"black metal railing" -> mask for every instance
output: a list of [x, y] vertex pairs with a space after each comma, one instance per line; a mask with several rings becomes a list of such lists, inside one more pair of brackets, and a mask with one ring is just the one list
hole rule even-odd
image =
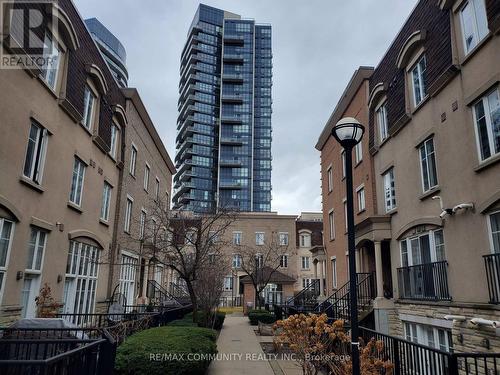
[[[350, 317], [350, 288], [349, 281], [316, 307], [316, 312], [327, 314], [330, 319], [335, 320], [342, 319], [348, 324]], [[361, 313], [371, 306], [371, 303], [375, 296], [374, 273], [357, 273], [357, 299], [358, 311]]]
[[494, 253], [492, 254], [484, 255], [483, 257], [485, 264], [486, 273], [487, 281], [489, 296], [489, 302], [493, 304], [500, 304], [500, 253]]
[[317, 304], [317, 299], [320, 294], [320, 279], [316, 279], [311, 282], [297, 294], [286, 301], [286, 305], [295, 307], [300, 309], [305, 310], [312, 308]]
[[237, 296], [227, 297], [220, 297], [218, 306], [221, 307], [241, 307], [242, 305], [242, 301], [243, 299], [241, 295]]
[[393, 366], [393, 375], [399, 375], [413, 374], [426, 375], [495, 375], [500, 374], [500, 353], [455, 353], [437, 349], [400, 338], [380, 333], [360, 326], [360, 335], [364, 342], [372, 340], [384, 342], [384, 350], [377, 355], [384, 361], [390, 361]]
[[169, 289], [169, 293], [178, 301], [179, 301], [184, 304], [188, 304], [192, 302], [190, 302], [190, 297], [189, 293], [185, 287], [179, 284], [174, 283], [170, 283]]
[[181, 306], [182, 304], [177, 298], [160, 285], [157, 281], [153, 280], [147, 280], [147, 289], [146, 294], [149, 299], [151, 305], [156, 306]]
[[428, 300], [451, 300], [448, 286], [447, 269], [448, 262], [444, 261], [416, 265], [398, 268], [399, 297], [403, 299]]

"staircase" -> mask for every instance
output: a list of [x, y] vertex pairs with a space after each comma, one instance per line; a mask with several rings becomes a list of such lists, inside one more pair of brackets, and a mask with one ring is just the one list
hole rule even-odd
[[314, 312], [315, 308], [318, 304], [318, 298], [320, 294], [320, 280], [316, 279], [308, 285], [302, 290], [293, 297], [287, 300], [285, 306], [288, 315], [299, 313], [307, 313]]
[[[326, 313], [330, 321], [343, 320], [345, 325], [349, 327], [350, 315], [350, 286], [348, 281], [342, 287], [337, 290], [324, 301], [317, 305], [314, 312], [320, 314]], [[360, 321], [367, 317], [373, 310], [372, 302], [375, 297], [375, 290], [374, 273], [357, 273], [357, 296], [358, 316]]]
[[172, 295], [177, 301], [183, 305], [186, 305], [191, 304], [191, 299], [189, 294], [186, 288], [185, 287], [175, 283], [171, 283], [170, 286], [170, 295]]
[[154, 280], [147, 280], [147, 295], [149, 299], [151, 305], [156, 306], [163, 306], [161, 307], [168, 306], [175, 307], [182, 306], [183, 304], [156, 281]]

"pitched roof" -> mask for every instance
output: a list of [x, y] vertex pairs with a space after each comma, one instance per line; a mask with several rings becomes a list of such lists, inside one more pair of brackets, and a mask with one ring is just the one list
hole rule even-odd
[[[283, 273], [270, 267], [265, 266], [267, 267], [263, 267], [262, 272], [263, 272], [262, 279], [266, 280], [270, 283], [280, 283], [284, 284], [289, 283], [295, 283], [296, 281], [294, 278]], [[252, 282], [250, 276], [246, 275], [246, 276], [242, 277], [240, 281], [245, 284], [248, 284]]]

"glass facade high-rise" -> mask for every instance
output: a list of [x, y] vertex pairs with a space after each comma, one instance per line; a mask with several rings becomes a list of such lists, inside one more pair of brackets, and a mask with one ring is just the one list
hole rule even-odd
[[197, 212], [209, 211], [218, 206], [231, 208], [243, 211], [271, 211], [271, 148], [272, 130], [271, 123], [272, 101], [271, 97], [272, 75], [271, 25], [258, 25], [252, 20], [243, 19], [238, 15], [200, 4], [191, 25], [181, 57], [177, 130], [176, 147], [176, 165], [178, 172], [174, 178], [174, 208], [191, 210]]

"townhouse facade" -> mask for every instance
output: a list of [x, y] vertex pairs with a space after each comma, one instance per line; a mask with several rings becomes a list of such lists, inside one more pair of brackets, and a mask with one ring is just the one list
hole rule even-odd
[[[373, 214], [356, 224], [356, 247], [380, 247], [375, 253], [377, 298], [373, 301], [375, 328], [379, 331], [401, 336], [414, 342], [448, 351], [500, 351], [500, 342], [496, 326], [499, 319], [499, 264], [500, 152], [498, 132], [500, 115], [500, 72], [499, 3], [490, 0], [436, 1], [420, 0], [378, 65], [369, 77], [368, 122], [358, 119], [367, 127], [368, 157], [372, 159], [375, 202]], [[359, 271], [371, 272], [369, 254], [363, 250], [360, 254]], [[323, 177], [323, 192], [327, 180]]]
[[[44, 285], [48, 285], [58, 311], [68, 313], [90, 313], [106, 311], [114, 287], [113, 277], [120, 278], [116, 263], [118, 242], [116, 227], [122, 218], [120, 214], [122, 182], [126, 151], [136, 135], [153, 138], [157, 149], [161, 149], [159, 137], [143, 114], [145, 108], [133, 109], [136, 93], [122, 92], [73, 3], [68, 0], [62, 0], [49, 6], [21, 4], [11, 19], [2, 18], [2, 54], [16, 57], [25, 62], [33, 58], [22, 46], [23, 36], [19, 18], [29, 11], [42, 14], [44, 21], [34, 34], [45, 45], [38, 58], [44, 65], [31, 64], [17, 69], [0, 69], [0, 125], [3, 134], [0, 141], [0, 324], [5, 325], [20, 318], [37, 316], [36, 298]], [[156, 175], [161, 179], [163, 193], [171, 191], [172, 164], [163, 148], [161, 165], [152, 157], [151, 179]]]

